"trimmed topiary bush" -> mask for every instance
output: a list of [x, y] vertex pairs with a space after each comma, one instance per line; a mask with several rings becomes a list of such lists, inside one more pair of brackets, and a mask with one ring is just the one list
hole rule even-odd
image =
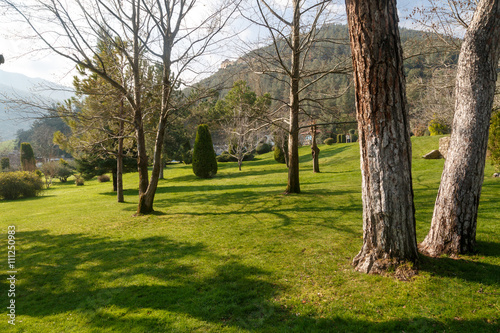
[[328, 145], [332, 145], [332, 144], [336, 143], [336, 140], [333, 138], [328, 138], [324, 140], [324, 144]]
[[218, 170], [216, 156], [213, 146], [212, 139], [207, 125], [203, 124], [198, 126], [198, 128], [193, 151], [193, 160], [192, 158], [193, 171], [195, 175], [201, 178], [211, 178], [215, 176]]
[[257, 154], [261, 155], [269, 152], [272, 150], [272, 146], [270, 144], [263, 142], [265, 143], [259, 143], [256, 148], [255, 150]]
[[23, 171], [34, 171], [36, 168], [36, 162], [34, 153], [32, 147], [30, 144], [31, 143], [23, 142], [20, 147], [20, 154], [21, 166]]
[[10, 159], [7, 157], [3, 157], [1, 160], [0, 165], [1, 163], [1, 170], [6, 170], [10, 169]]
[[13, 200], [22, 197], [33, 197], [38, 195], [42, 192], [43, 188], [43, 183], [41, 179], [35, 174], [30, 172], [25, 172], [20, 171], [16, 172], [10, 172], [0, 173], [0, 197], [6, 200]]
[[279, 163], [285, 164], [286, 162], [284, 153], [281, 148], [277, 145], [276, 144], [274, 151], [274, 159]]
[[338, 134], [337, 137], [337, 143], [346, 143], [346, 138], [344, 134]]

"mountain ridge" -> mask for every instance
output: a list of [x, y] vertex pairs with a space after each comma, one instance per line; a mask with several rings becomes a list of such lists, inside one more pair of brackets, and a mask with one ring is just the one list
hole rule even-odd
[[36, 108], [31, 108], [14, 103], [8, 101], [21, 99], [41, 102], [45, 104], [59, 103], [73, 96], [72, 89], [41, 78], [35, 78], [29, 77], [23, 74], [0, 70], [0, 141], [7, 141], [15, 138], [17, 131], [22, 129], [26, 130], [30, 127], [33, 121], [30, 117], [29, 112]]

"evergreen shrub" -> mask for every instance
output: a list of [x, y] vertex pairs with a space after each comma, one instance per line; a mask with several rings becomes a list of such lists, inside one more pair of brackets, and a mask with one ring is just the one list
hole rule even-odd
[[[83, 186], [84, 184], [84, 178], [80, 175], [75, 175], [75, 180], [76, 178], [75, 182], [76, 186]], [[109, 180], [109, 177], [108, 178]]]
[[276, 162], [284, 164], [286, 163], [284, 152], [282, 150], [278, 145], [276, 145], [274, 151], [274, 158]]
[[97, 180], [101, 183], [105, 182], [109, 182], [110, 181], [110, 177], [106, 174], [102, 174], [97, 177]]
[[23, 142], [20, 147], [20, 152], [21, 166], [23, 171], [34, 171], [36, 168], [36, 162], [34, 153], [32, 147], [30, 144], [31, 143]]
[[193, 150], [191, 149], [182, 153], [182, 160], [185, 165], [187, 165], [192, 164], [193, 154]]
[[10, 159], [7, 157], [3, 157], [1, 160], [0, 165], [1, 163], [1, 170], [6, 170], [10, 169]]
[[272, 150], [272, 146], [270, 144], [263, 142], [265, 143], [259, 143], [256, 148], [256, 153], [260, 155], [263, 154], [270, 152]]
[[324, 140], [324, 144], [328, 145], [332, 145], [332, 144], [336, 143], [336, 140], [333, 138], [328, 138]]
[[237, 160], [236, 158], [231, 155], [226, 151], [224, 151], [221, 155], [217, 156], [217, 161], [220, 162], [236, 162]]
[[211, 136], [207, 125], [203, 124], [198, 126], [197, 134], [194, 144], [192, 166], [193, 164], [193, 171], [195, 175], [201, 178], [211, 178], [215, 176], [218, 168], [217, 164], [216, 155], [214, 150]]
[[0, 173], [0, 197], [6, 200], [14, 200], [21, 197], [34, 197], [38, 195], [42, 192], [43, 188], [43, 183], [41, 179], [35, 173], [19, 171], [17, 172], [10, 172]]
[[55, 175], [62, 183], [67, 182], [67, 179], [72, 176], [73, 176], [73, 170], [72, 170], [67, 166], [63, 164], [60, 164], [56, 172], [56, 175]]

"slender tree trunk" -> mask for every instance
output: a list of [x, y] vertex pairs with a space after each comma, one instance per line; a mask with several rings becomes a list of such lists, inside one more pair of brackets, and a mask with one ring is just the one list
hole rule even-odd
[[489, 126], [497, 76], [497, 70], [500, 53], [500, 0], [483, 0], [479, 4], [466, 34], [460, 54], [457, 73], [455, 113], [447, 159], [446, 160], [429, 233], [419, 247], [420, 251], [431, 256], [438, 256], [442, 254], [456, 255], [475, 251], [478, 206], [483, 181]]
[[288, 183], [285, 193], [300, 193], [299, 170], [298, 138], [299, 124], [299, 92], [300, 70], [300, 5], [299, 0], [294, 0], [294, 13], [292, 35], [292, 58], [290, 84], [290, 120], [289, 131], [288, 152], [289, 156], [288, 161]]
[[411, 146], [401, 45], [399, 36], [396, 0], [346, 0], [348, 21], [353, 62], [358, 126], [360, 137], [363, 214], [363, 247], [353, 261], [356, 270], [367, 273], [381, 273], [391, 266], [397, 266], [408, 261], [416, 263], [418, 259], [415, 226], [411, 170]]
[[[117, 189], [117, 202], [124, 202], [123, 183], [123, 154], [121, 149], [120, 151], [120, 143], [119, 144], [119, 151], [117, 157], [117, 171], [116, 175]], [[118, 140], [122, 140], [124, 139], [120, 139]], [[121, 145], [123, 145], [122, 141]], [[124, 147], [121, 147], [122, 150], [123, 148]]]
[[153, 207], [154, 199], [158, 184], [162, 158], [162, 151], [165, 133], [166, 129], [170, 94], [170, 78], [169, 74], [170, 66], [164, 63], [162, 89], [162, 101], [160, 114], [161, 116], [156, 136], [152, 172], [147, 189], [143, 194], [139, 194], [139, 202], [137, 212], [137, 214], [148, 214], [154, 211]]
[[165, 164], [165, 160], [162, 156], [160, 168], [159, 179], [164, 179], [164, 170], [166, 163]]
[[[123, 147], [124, 121], [120, 119], [119, 126], [119, 137], [118, 141], [117, 164], [117, 202], [124, 202], [123, 183]], [[123, 118], [123, 97], [120, 104], [120, 118]]]
[[320, 173], [319, 166], [319, 156], [320, 150], [316, 142], [316, 133], [317, 127], [318, 126], [315, 125], [311, 126], [311, 138], [312, 136], [311, 148], [313, 163], [313, 172], [316, 173]]
[[148, 161], [146, 146], [144, 126], [142, 118], [143, 114], [141, 99], [142, 99], [142, 88], [140, 70], [141, 72], [140, 61], [140, 49], [138, 32], [141, 24], [140, 19], [140, 12], [138, 9], [136, 0], [131, 7], [133, 11], [131, 19], [134, 33], [133, 38], [133, 67], [132, 65], [134, 84], [134, 102], [135, 106], [134, 111], [134, 118], [133, 122], [135, 130], [137, 149], [137, 159], [139, 179], [139, 196], [137, 213], [140, 214], [148, 213], [152, 212], [152, 205], [149, 204], [148, 195], [149, 180]]
[[117, 192], [117, 172], [114, 168], [111, 173], [112, 173], [112, 177], [113, 189], [114, 192]]

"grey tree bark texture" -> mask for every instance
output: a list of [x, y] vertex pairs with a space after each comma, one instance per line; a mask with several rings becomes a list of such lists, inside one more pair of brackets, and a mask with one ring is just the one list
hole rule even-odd
[[418, 255], [416, 239], [411, 169], [411, 147], [402, 53], [398, 28], [398, 20], [395, 0], [346, 0], [349, 31], [354, 73], [356, 105], [361, 156], [363, 216], [363, 247], [352, 263], [357, 271], [376, 274], [382, 273], [390, 267], [395, 267], [410, 262], [417, 265]]
[[460, 53], [457, 72], [455, 113], [447, 159], [446, 160], [429, 233], [419, 247], [420, 251], [430, 256], [438, 256], [442, 254], [456, 255], [475, 251], [477, 218], [481, 189], [483, 183], [488, 134], [495, 89], [500, 51], [500, 0], [483, 0], [479, 4], [467, 31]]

